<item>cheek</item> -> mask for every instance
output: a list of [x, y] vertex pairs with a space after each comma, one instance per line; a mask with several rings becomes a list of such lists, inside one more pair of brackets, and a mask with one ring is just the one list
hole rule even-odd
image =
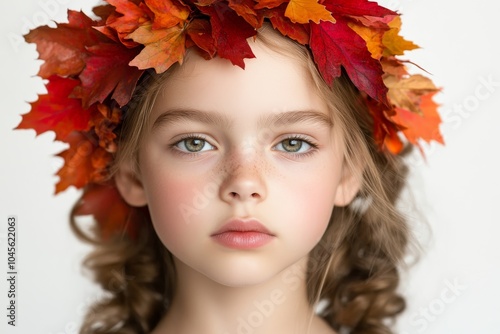
[[203, 186], [195, 179], [178, 178], [173, 175], [169, 176], [161, 176], [150, 173], [148, 178], [144, 180], [146, 191], [148, 198], [148, 204], [154, 227], [159, 237], [168, 248], [176, 248], [184, 242], [185, 237], [194, 227], [191, 220], [193, 212], [198, 212], [202, 203], [199, 203], [194, 200], [199, 201], [195, 195]]

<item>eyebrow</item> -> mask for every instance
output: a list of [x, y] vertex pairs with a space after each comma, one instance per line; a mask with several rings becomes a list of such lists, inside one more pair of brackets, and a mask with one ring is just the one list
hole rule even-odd
[[[171, 109], [164, 112], [156, 119], [151, 130], [170, 124], [182, 121], [195, 121], [206, 124], [228, 128], [232, 127], [232, 122], [227, 116], [214, 112], [210, 112], [194, 109], [179, 108], [177, 109]], [[262, 117], [258, 121], [258, 127], [262, 128], [275, 127], [308, 122], [329, 127], [333, 127], [333, 122], [329, 116], [321, 112], [313, 110], [302, 110], [300, 111], [293, 111], [283, 112]]]

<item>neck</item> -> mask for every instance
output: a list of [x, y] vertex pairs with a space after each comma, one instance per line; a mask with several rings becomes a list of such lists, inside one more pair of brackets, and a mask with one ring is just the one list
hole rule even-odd
[[313, 309], [308, 303], [306, 287], [305, 272], [307, 258], [305, 258], [271, 279], [255, 285], [239, 287], [229, 287], [215, 282], [204, 275], [191, 269], [180, 261], [176, 261], [176, 268], [178, 277], [175, 295], [168, 312], [152, 334], [166, 334], [170, 333], [183, 334], [193, 333], [222, 334], [258, 334], [281, 333], [332, 333], [325, 326], [324, 322], [314, 315]]

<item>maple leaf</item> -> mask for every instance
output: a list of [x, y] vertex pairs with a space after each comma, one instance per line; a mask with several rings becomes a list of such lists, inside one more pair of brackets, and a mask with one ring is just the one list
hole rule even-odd
[[318, 3], [318, 0], [290, 0], [288, 4], [285, 12], [285, 16], [289, 18], [292, 22], [297, 23], [306, 24], [312, 21], [317, 24], [323, 21], [335, 22], [335, 20], [330, 12], [326, 8], [324, 5]]
[[203, 6], [199, 8], [202, 13], [209, 16], [212, 28], [212, 35], [216, 44], [218, 56], [222, 58], [229, 59], [233, 65], [237, 65], [244, 69], [245, 68], [244, 59], [255, 57], [247, 41], [248, 38], [256, 35], [256, 30], [242, 18], [229, 8], [227, 4], [219, 2], [211, 6]]
[[361, 36], [366, 43], [366, 45], [371, 54], [372, 58], [379, 60], [382, 56], [385, 48], [382, 43], [382, 39], [386, 30], [378, 29], [355, 23], [349, 22], [349, 27], [355, 31], [359, 36]]
[[57, 173], [60, 179], [56, 186], [56, 194], [66, 189], [70, 186], [80, 188], [91, 182], [102, 182], [106, 179], [108, 166], [112, 160], [112, 155], [101, 147], [97, 146], [85, 135], [81, 132], [77, 131], [73, 131], [68, 136], [66, 141], [69, 143], [70, 147], [57, 155], [64, 159], [64, 165]]
[[189, 8], [178, 1], [174, 0], [145, 0], [145, 2], [148, 7], [154, 14], [154, 18], [152, 28], [154, 30], [156, 29], [169, 28], [185, 22], [191, 12]]
[[91, 184], [85, 190], [75, 212], [76, 216], [88, 215], [92, 215], [99, 225], [99, 230], [104, 241], [116, 234], [123, 235], [124, 233], [133, 237], [137, 236], [138, 228], [133, 214], [134, 209], [129, 206], [123, 199], [119, 193], [114, 183], [110, 182], [103, 184]]
[[128, 64], [132, 66], [136, 66], [140, 69], [154, 68], [158, 74], [166, 71], [172, 65], [177, 62], [182, 63], [185, 53], [186, 31], [179, 25], [164, 29], [152, 30], [152, 24], [139, 27], [139, 28], [129, 35], [133, 40], [144, 45], [144, 49]]
[[39, 59], [45, 60], [40, 69], [38, 75], [46, 79], [55, 74], [62, 76], [68, 76], [75, 75], [82, 71], [85, 65], [85, 60], [87, 56], [86, 47], [94, 45], [100, 41], [104, 40], [104, 36], [91, 27], [97, 23], [86, 16], [83, 12], [79, 12], [68, 10], [68, 23], [57, 24], [56, 28], [51, 28], [47, 26], [38, 27], [25, 35], [25, 40], [29, 43], [36, 43], [36, 47], [39, 54]]
[[115, 11], [109, 14], [106, 20], [106, 25], [95, 27], [95, 29], [106, 35], [111, 39], [116, 41], [116, 36], [123, 45], [130, 47], [134, 47], [138, 45], [126, 37], [141, 25], [151, 20], [150, 19], [149, 11], [142, 1], [138, 6], [135, 2], [127, 0], [105, 0], [111, 5], [115, 7]]
[[321, 4], [325, 5], [326, 9], [330, 11], [334, 17], [341, 16], [348, 16], [359, 17], [357, 16], [375, 17], [396, 16], [397, 13], [379, 5], [375, 2], [373, 2], [366, 0], [326, 0]]
[[408, 76], [409, 74], [406, 68], [402, 63], [402, 62], [394, 57], [385, 57], [381, 59], [381, 63], [383, 68], [384, 73], [388, 75], [392, 75], [398, 79], [400, 79], [405, 76]]
[[396, 107], [396, 113], [391, 118], [394, 122], [403, 127], [402, 132], [411, 143], [418, 145], [418, 138], [428, 142], [433, 140], [443, 144], [445, 143], [439, 130], [439, 126], [441, 122], [441, 119], [437, 110], [438, 105], [433, 101], [433, 97], [436, 92], [431, 92], [422, 96], [420, 106], [421, 114], [415, 113], [403, 108]]
[[74, 96], [82, 99], [82, 103], [85, 108], [97, 102], [101, 103], [110, 95], [121, 107], [128, 103], [132, 95], [137, 82], [144, 71], [129, 66], [130, 61], [138, 55], [138, 48], [130, 49], [116, 43], [102, 43], [88, 48], [90, 56], [86, 59], [86, 67], [80, 74], [81, 86], [74, 89]]
[[384, 56], [399, 55], [403, 55], [406, 50], [411, 50], [419, 48], [419, 46], [410, 41], [405, 40], [404, 38], [399, 35], [401, 27], [401, 20], [399, 16], [396, 16], [389, 24], [390, 30], [384, 33], [383, 37], [382, 42], [386, 49], [384, 52]]
[[263, 23], [263, 17], [259, 17], [259, 16], [254, 8], [255, 6], [255, 0], [228, 0], [229, 7], [233, 9], [239, 16], [245, 19], [250, 25], [256, 29], [260, 28]]
[[356, 87], [362, 91], [366, 92], [372, 98], [384, 104], [387, 104], [387, 89], [381, 77], [383, 73], [382, 68], [379, 62], [371, 57], [371, 53], [367, 50], [365, 41], [349, 27], [347, 23], [343, 19], [339, 18], [335, 24], [328, 22], [321, 22], [319, 25], [311, 24], [311, 31], [310, 46], [316, 63], [322, 76], [329, 85], [341, 74], [341, 66], [344, 67], [349, 77]]
[[368, 98], [365, 102], [372, 117], [374, 122], [373, 127], [373, 136], [379, 148], [385, 148], [393, 154], [397, 154], [401, 152], [404, 146], [398, 134], [398, 128], [396, 124], [387, 117], [387, 106], [381, 104], [372, 99]]
[[114, 131], [120, 122], [122, 113], [120, 109], [116, 107], [110, 107], [107, 105], [101, 104], [97, 104], [97, 112], [94, 112], [90, 121], [90, 123], [94, 130], [99, 140], [99, 146], [103, 148], [108, 152], [112, 153], [116, 152], [117, 148], [116, 140], [117, 136]]
[[399, 108], [406, 109], [414, 113], [421, 113], [418, 107], [422, 95], [432, 92], [435, 92], [439, 90], [431, 80], [421, 75], [417, 74], [418, 75], [413, 75], [406, 78], [400, 79], [393, 76], [386, 76], [384, 79], [385, 84], [389, 89], [388, 95], [393, 105]]
[[277, 7], [284, 3], [288, 3], [289, 0], [256, 0], [257, 3], [254, 8], [256, 9], [269, 8], [269, 9]]
[[74, 130], [87, 131], [90, 127], [89, 123], [93, 109], [84, 109], [81, 104], [80, 100], [68, 97], [74, 88], [80, 84], [78, 80], [56, 76], [51, 76], [47, 85], [47, 94], [40, 95], [38, 100], [32, 103], [30, 112], [22, 116], [22, 121], [15, 129], [34, 129], [37, 134], [52, 130], [56, 135], [56, 140], [65, 141], [69, 134]]
[[196, 46], [202, 50], [205, 51], [208, 56], [207, 58], [209, 59], [213, 58], [216, 52], [215, 40], [212, 35], [211, 26], [207, 20], [203, 19], [195, 19], [189, 23], [186, 30], [187, 34]]
[[303, 45], [309, 44], [309, 38], [310, 34], [309, 29], [309, 25], [305, 25], [291, 22], [288, 18], [283, 15], [286, 9], [286, 5], [283, 4], [278, 7], [270, 9], [265, 9], [263, 12], [265, 17], [269, 19], [273, 27], [279, 31], [285, 36], [287, 36]]

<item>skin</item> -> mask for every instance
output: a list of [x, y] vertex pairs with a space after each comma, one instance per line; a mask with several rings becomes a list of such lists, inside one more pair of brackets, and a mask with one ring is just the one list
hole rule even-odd
[[[163, 243], [174, 256], [179, 284], [170, 309], [153, 333], [250, 333], [255, 334], [278, 333], [333, 333], [329, 326], [313, 314], [306, 295], [305, 268], [310, 250], [318, 243], [327, 227], [334, 205], [348, 205], [358, 190], [349, 173], [343, 169], [342, 141], [329, 123], [318, 121], [329, 119], [328, 106], [319, 96], [304, 66], [295, 59], [278, 54], [257, 42], [249, 41], [257, 58], [246, 60], [246, 70], [231, 65], [227, 60], [217, 58], [207, 61], [193, 53], [165, 83], [151, 112], [149, 126], [139, 152], [140, 174], [135, 176], [127, 165], [122, 167], [116, 177], [118, 188], [129, 204], [137, 206], [148, 205], [155, 230]], [[269, 243], [254, 249], [232, 249], [215, 242], [211, 235], [232, 218], [257, 219], [275, 235]], [[315, 112], [316, 118], [290, 120], [285, 124], [259, 124], [260, 119], [281, 115], [290, 116], [292, 112]], [[208, 118], [226, 119], [221, 123], [211, 123]], [[201, 112], [206, 116], [199, 119], [188, 116]], [[194, 135], [204, 139], [185, 138]]]

